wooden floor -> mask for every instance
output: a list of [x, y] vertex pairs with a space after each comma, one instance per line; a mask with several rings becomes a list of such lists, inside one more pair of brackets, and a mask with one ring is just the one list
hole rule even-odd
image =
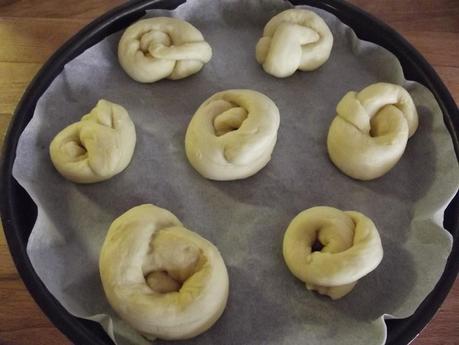
[[[61, 44], [94, 18], [123, 1], [116, 0], [41, 0], [0, 0], [0, 143], [2, 141], [13, 111], [25, 88], [39, 68]], [[353, 0], [352, 2], [372, 13], [402, 33], [428, 60], [434, 67], [448, 87], [458, 103], [459, 99], [459, 0]], [[13, 345], [61, 345], [70, 343], [47, 319], [33, 301], [17, 274], [9, 253], [2, 229], [0, 231], [0, 344]], [[412, 344], [418, 345], [459, 345], [459, 284], [457, 280], [454, 288], [433, 321]]]

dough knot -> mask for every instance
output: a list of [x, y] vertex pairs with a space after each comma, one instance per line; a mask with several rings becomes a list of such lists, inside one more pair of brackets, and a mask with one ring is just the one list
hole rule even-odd
[[239, 89], [241, 90], [229, 90], [217, 93], [204, 102], [195, 113], [188, 127], [185, 140], [186, 151], [188, 159], [195, 169], [206, 178], [217, 180], [231, 180], [244, 178], [253, 175], [266, 165], [271, 158], [271, 154], [277, 139], [277, 132], [279, 125], [279, 112], [275, 104], [266, 96], [256, 91]]
[[418, 117], [415, 105], [409, 93], [402, 87], [394, 84], [384, 83], [377, 83], [369, 86], [357, 93], [352, 91], [347, 93], [340, 101], [337, 106], [337, 114], [330, 127], [327, 141], [328, 151], [331, 159], [336, 166], [347, 175], [360, 180], [369, 180], [382, 176], [396, 164], [403, 154], [409, 137], [413, 135], [418, 126]]
[[210, 61], [212, 54], [212, 50], [210, 46], [204, 39], [199, 30], [189, 23], [175, 18], [163, 17], [157, 17], [138, 21], [126, 29], [120, 40], [118, 48], [118, 56], [121, 65], [128, 75], [140, 82], [150, 83], [164, 78], [176, 80], [184, 78], [201, 70], [204, 64]]
[[[320, 206], [308, 209], [298, 214], [290, 223], [285, 233], [283, 243], [283, 253], [286, 264], [290, 270], [296, 277], [304, 282], [309, 290], [316, 290], [321, 294], [325, 294], [334, 299], [340, 298], [350, 292], [360, 278], [366, 275], [377, 267], [383, 258], [383, 251], [380, 238], [375, 225], [370, 219], [361, 213], [353, 211], [343, 211], [330, 207]], [[313, 249], [320, 246], [318, 250]]]
[[131, 160], [134, 151], [136, 139], [135, 127], [125, 108], [117, 104], [101, 99], [89, 114], [83, 116], [80, 121], [65, 128], [53, 139], [50, 145], [50, 154], [52, 162], [58, 171], [69, 180], [79, 183], [92, 183], [108, 179], [125, 169]]
[[324, 20], [312, 11], [300, 9], [291, 9], [280, 13], [271, 19], [266, 25], [264, 29], [263, 36], [258, 42], [256, 48], [256, 58], [258, 63], [262, 64], [265, 71], [273, 76], [281, 78], [291, 76], [296, 70], [307, 71], [312, 71], [318, 68], [328, 60], [333, 44], [333, 38], [332, 34]]
[[225, 264], [217, 248], [211, 243], [196, 233], [186, 229], [171, 212], [150, 204], [145, 204], [130, 209], [114, 221], [109, 229], [100, 253], [99, 266], [104, 291], [110, 304], [117, 313], [134, 328], [149, 339], [159, 338], [164, 339], [188, 339], [206, 331], [219, 319], [226, 306], [229, 287], [228, 275]]

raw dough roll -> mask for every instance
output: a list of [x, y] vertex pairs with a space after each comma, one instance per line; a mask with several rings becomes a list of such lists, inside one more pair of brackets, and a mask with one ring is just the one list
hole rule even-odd
[[337, 105], [337, 114], [330, 127], [327, 142], [329, 156], [334, 164], [343, 172], [349, 176], [361, 180], [369, 180], [377, 178], [388, 172], [400, 159], [405, 149], [409, 137], [413, 135], [418, 126], [418, 117], [415, 105], [409, 93], [402, 86], [386, 83], [376, 83], [365, 88], [358, 93], [352, 91], [347, 93]]
[[118, 56], [120, 64], [127, 74], [135, 80], [140, 82], [149, 83], [165, 78], [174, 80], [184, 78], [200, 71], [205, 63], [212, 58], [212, 50], [210, 46], [204, 39], [200, 31], [188, 22], [179, 19], [166, 17], [157, 17], [137, 21], [126, 29], [121, 38], [118, 47]]
[[192, 166], [204, 177], [215, 180], [232, 180], [246, 178], [256, 173], [268, 163], [277, 139], [277, 132], [279, 125], [279, 111], [273, 101], [266, 96], [253, 90], [236, 89], [216, 93], [202, 104], [195, 113], [187, 129], [185, 143], [187, 157]]
[[145, 204], [131, 209], [116, 219], [110, 227], [100, 253], [99, 266], [104, 290], [108, 300], [115, 311], [135, 329], [148, 338], [175, 339], [185, 339], [193, 337], [208, 330], [222, 314], [227, 302], [229, 285], [226, 267], [218, 249], [211, 243], [197, 234], [183, 227], [181, 223], [171, 212], [150, 204]]
[[[363, 214], [353, 211], [343, 211], [330, 207], [321, 206], [308, 209], [298, 214], [290, 223], [285, 233], [283, 243], [283, 256], [290, 271], [299, 279], [306, 283], [307, 289], [317, 291], [321, 294], [327, 295], [334, 299], [338, 299], [349, 293], [360, 278], [366, 275], [377, 267], [383, 258], [383, 250], [378, 232], [373, 222]], [[319, 242], [324, 247], [316, 251], [312, 251]]]
[[263, 69], [268, 73], [276, 77], [281, 78], [291, 76], [298, 68], [302, 71], [312, 71], [318, 68], [328, 60], [333, 44], [333, 37], [331, 32], [324, 20], [319, 16], [311, 11], [300, 9], [289, 9], [273, 17], [266, 25], [264, 29], [263, 36], [258, 42], [256, 48], [256, 58], [257, 62], [263, 65]]
[[119, 173], [127, 167], [131, 160], [134, 151], [136, 140], [135, 128], [125, 108], [117, 104], [101, 99], [89, 114], [83, 116], [80, 121], [70, 125], [57, 134], [50, 144], [50, 156], [53, 163], [58, 172], [69, 180], [79, 183], [92, 183], [106, 180]]

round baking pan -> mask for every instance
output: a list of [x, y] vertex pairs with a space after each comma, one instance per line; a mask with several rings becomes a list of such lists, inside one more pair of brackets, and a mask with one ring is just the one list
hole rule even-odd
[[[41, 69], [27, 89], [18, 105], [10, 125], [3, 149], [1, 163], [0, 198], [2, 220], [8, 244], [18, 271], [34, 299], [53, 323], [75, 344], [114, 344], [97, 323], [77, 318], [69, 314], [49, 292], [35, 272], [27, 255], [26, 250], [27, 241], [36, 219], [37, 211], [36, 206], [28, 194], [11, 175], [19, 137], [33, 115], [37, 101], [57, 75], [61, 72], [65, 64], [107, 36], [126, 27], [144, 15], [147, 9], [174, 9], [185, 0], [145, 0], [130, 2], [114, 9], [90, 23], [60, 48]], [[305, 4], [326, 10], [335, 15], [343, 22], [353, 28], [359, 38], [373, 42], [387, 49], [397, 56], [403, 68], [406, 79], [417, 81], [431, 90], [442, 110], [445, 123], [451, 135], [457, 157], [459, 152], [459, 111], [452, 97], [434, 70], [418, 52], [402, 37], [395, 31], [374, 17], [352, 5], [338, 0], [291, 0], [294, 5]], [[459, 193], [449, 205], [444, 216], [444, 225], [454, 238], [453, 247], [442, 276], [431, 293], [426, 298], [411, 317], [404, 319], [386, 320], [388, 335], [386, 344], [395, 345], [407, 345], [431, 319], [442, 303], [455, 280], [459, 269]]]

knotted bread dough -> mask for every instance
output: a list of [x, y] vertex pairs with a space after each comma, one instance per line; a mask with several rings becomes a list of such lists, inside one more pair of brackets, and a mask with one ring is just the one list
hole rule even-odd
[[125, 108], [117, 104], [101, 99], [89, 114], [83, 116], [80, 121], [70, 125], [57, 134], [50, 144], [50, 156], [53, 163], [58, 172], [70, 181], [81, 183], [92, 183], [106, 180], [119, 173], [127, 167], [131, 160], [134, 151], [136, 140], [135, 128]]
[[176, 339], [188, 339], [206, 331], [214, 324], [224, 311], [228, 296], [229, 282], [225, 264], [217, 248], [211, 243], [197, 234], [183, 227], [181, 223], [171, 212], [150, 204], [145, 204], [131, 209], [116, 219], [110, 226], [100, 253], [99, 266], [104, 290], [110, 304], [118, 315], [147, 338]]
[[162, 17], [157, 17], [137, 21], [126, 29], [119, 42], [118, 49], [118, 56], [120, 64], [127, 74], [135, 80], [144, 83], [151, 83], [164, 78], [176, 80], [184, 78], [200, 71], [205, 63], [211, 60], [212, 50], [210, 46], [204, 39], [200, 31], [188, 22], [176, 18]]
[[267, 73], [279, 78], [291, 76], [298, 68], [302, 71], [312, 71], [318, 68], [328, 60], [333, 44], [333, 37], [331, 32], [324, 20], [312, 11], [301, 9], [290, 9], [280, 13], [272, 18], [266, 25], [264, 29], [263, 36], [258, 42], [256, 46], [256, 59], [258, 63], [263, 65], [263, 68]]
[[253, 175], [265, 166], [269, 161], [277, 139], [277, 132], [279, 125], [279, 111], [273, 101], [266, 96], [256, 91], [243, 89], [235, 89], [216, 93], [202, 104], [195, 113], [187, 129], [185, 141], [186, 154], [191, 165], [204, 177], [215, 180], [229, 180], [242, 179]]
[[327, 142], [329, 156], [334, 164], [343, 172], [349, 176], [361, 180], [369, 180], [377, 178], [388, 172], [400, 159], [405, 149], [409, 137], [413, 135], [418, 126], [418, 117], [415, 105], [409, 93], [402, 86], [386, 83], [376, 83], [365, 88], [358, 93], [352, 91], [347, 93], [337, 105], [337, 114], [330, 127]]
[[[376, 268], [382, 260], [383, 252], [380, 238], [374, 223], [367, 217], [359, 212], [351, 211], [343, 211], [330, 207], [321, 206], [311, 208], [301, 212], [290, 223], [285, 233], [283, 243], [283, 255], [290, 272], [305, 283], [308, 290], [317, 290], [320, 294], [328, 295], [333, 299], [338, 299], [349, 293], [356, 284], [358, 280]], [[318, 251], [313, 251], [317, 241], [324, 247]]]

